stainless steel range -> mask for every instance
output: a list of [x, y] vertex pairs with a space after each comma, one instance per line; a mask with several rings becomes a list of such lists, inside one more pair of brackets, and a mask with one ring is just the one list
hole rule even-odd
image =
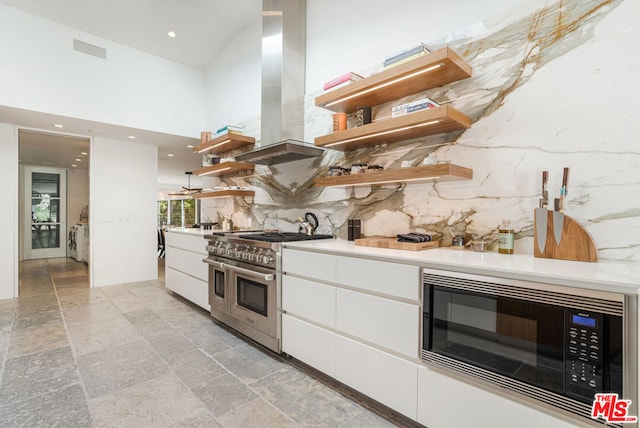
[[310, 235], [298, 233], [234, 232], [232, 233], [218, 233], [204, 236], [208, 241], [208, 257], [202, 260], [209, 265], [209, 302], [211, 306], [211, 316], [277, 353], [281, 353], [281, 242], [332, 238], [332, 235]]

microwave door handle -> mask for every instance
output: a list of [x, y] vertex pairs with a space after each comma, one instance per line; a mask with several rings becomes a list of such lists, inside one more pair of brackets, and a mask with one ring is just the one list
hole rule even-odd
[[265, 281], [270, 281], [274, 280], [275, 276], [274, 274], [265, 274], [246, 269], [231, 265], [223, 264], [224, 268], [244, 275], [261, 279]]
[[206, 258], [202, 259], [203, 262], [212, 266], [221, 270], [228, 268], [226, 267], [228, 266], [224, 264], [220, 262], [219, 262]]

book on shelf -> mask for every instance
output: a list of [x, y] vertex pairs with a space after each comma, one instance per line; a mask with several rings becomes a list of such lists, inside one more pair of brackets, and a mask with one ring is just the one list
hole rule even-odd
[[[432, 52], [432, 50], [423, 43], [419, 45], [414, 47], [392, 55], [385, 58], [383, 66], [386, 68], [393, 64], [398, 65], [397, 63], [410, 57], [414, 59], [418, 57]], [[421, 55], [414, 56], [418, 54]]]
[[338, 88], [359, 80], [363, 80], [363, 76], [352, 72], [348, 72], [341, 75], [324, 83], [323, 88], [325, 91]]
[[428, 98], [421, 99], [399, 105], [392, 108], [392, 118], [400, 116], [414, 112], [426, 109], [435, 108], [440, 106], [440, 104]]
[[225, 125], [217, 130], [216, 132], [216, 136], [219, 136], [226, 133], [233, 134], [240, 134], [240, 135], [244, 133], [244, 127], [240, 126], [229, 125]]
[[406, 57], [395, 62], [390, 63], [384, 66], [383, 69], [384, 70], [388, 69], [413, 60], [426, 55], [428, 53], [424, 51], [422, 51], [410, 56]]

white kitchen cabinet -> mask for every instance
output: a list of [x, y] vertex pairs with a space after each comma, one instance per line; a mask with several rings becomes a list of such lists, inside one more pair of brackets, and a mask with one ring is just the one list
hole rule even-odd
[[204, 234], [174, 232], [169, 229], [165, 234], [165, 242], [166, 246], [171, 246], [171, 247], [184, 249], [189, 251], [206, 255], [207, 253], [206, 247], [208, 242], [204, 238]]
[[336, 256], [328, 254], [295, 250], [285, 248], [282, 251], [282, 271], [287, 273], [334, 283], [336, 279]]
[[419, 336], [421, 311], [419, 306], [380, 297], [343, 289], [337, 289], [336, 330], [375, 344], [391, 351], [400, 353], [411, 359], [419, 360], [420, 340]]
[[208, 311], [210, 311], [210, 306], [208, 302], [208, 283], [170, 267], [167, 267], [165, 273], [165, 282], [171, 290]]
[[520, 428], [537, 428], [542, 427], [565, 428], [581, 426], [570, 420], [556, 417], [542, 409], [538, 410], [470, 383], [461, 381], [456, 378], [421, 365], [418, 369], [418, 422], [431, 428], [469, 427], [480, 428], [510, 428], [516, 426]]
[[358, 258], [340, 256], [336, 256], [336, 263], [337, 283], [372, 292], [381, 293], [399, 298], [407, 299], [419, 303], [420, 295], [420, 268], [416, 266]]
[[201, 260], [207, 256], [206, 254], [196, 253], [178, 248], [170, 247], [169, 252], [165, 251], [165, 265], [194, 277], [203, 281], [208, 281], [208, 265]]
[[282, 277], [282, 310], [290, 315], [297, 316], [317, 323], [325, 327], [334, 328], [336, 321], [336, 288], [332, 286], [290, 276], [289, 274]]
[[317, 326], [283, 313], [282, 322], [282, 350], [290, 355], [330, 376], [335, 377], [335, 334], [329, 331]]
[[201, 233], [184, 233], [168, 230], [165, 235], [165, 286], [188, 300], [209, 311], [210, 309], [208, 294], [208, 265], [201, 260], [207, 257], [206, 241]]
[[408, 361], [386, 353], [372, 347], [338, 335], [336, 339], [336, 379], [374, 399], [415, 420], [417, 412], [417, 365]]
[[419, 268], [414, 266], [284, 248], [283, 253], [283, 278], [282, 297], [283, 319], [283, 351], [389, 407], [415, 420], [417, 416], [417, 371], [419, 367], [421, 311], [420, 307], [421, 285]]

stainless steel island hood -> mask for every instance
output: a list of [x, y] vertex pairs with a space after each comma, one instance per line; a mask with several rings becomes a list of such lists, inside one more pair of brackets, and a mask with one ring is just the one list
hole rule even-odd
[[235, 157], [239, 161], [268, 165], [277, 164], [321, 156], [324, 150], [303, 142], [304, 128], [304, 98], [306, 50], [306, 0], [263, 0], [262, 34], [262, 87], [261, 110], [261, 147]]

